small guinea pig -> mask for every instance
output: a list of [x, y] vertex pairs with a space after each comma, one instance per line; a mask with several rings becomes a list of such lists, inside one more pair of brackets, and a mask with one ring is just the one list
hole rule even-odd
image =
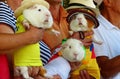
[[71, 62], [78, 62], [82, 61], [85, 55], [85, 50], [81, 41], [76, 39], [71, 38], [67, 40], [61, 47], [62, 47], [61, 50], [62, 56], [66, 59]]
[[84, 31], [88, 30], [88, 25], [87, 21], [85, 17], [82, 13], [80, 13], [73, 17], [73, 20], [71, 20], [70, 25], [70, 30], [75, 31], [73, 32]]
[[28, 28], [29, 28], [29, 24], [30, 24], [36, 27], [44, 29], [52, 29], [50, 30], [56, 34], [59, 34], [59, 32], [54, 30], [53, 28], [52, 30], [53, 20], [52, 16], [50, 12], [45, 6], [36, 4], [34, 5], [33, 6], [29, 8], [24, 10], [23, 13], [23, 15], [25, 19], [23, 22], [23, 25]]
[[[73, 32], [86, 31], [88, 31], [92, 29], [94, 32], [94, 28], [93, 30], [94, 26], [93, 24], [91, 28], [89, 27], [87, 26], [89, 26], [88, 23], [87, 19], [86, 19], [84, 14], [83, 13], [79, 13], [75, 15], [74, 15], [71, 21], [70, 22], [70, 31], [71, 29], [70, 33], [72, 36]], [[102, 40], [98, 38], [94, 33], [92, 37], [93, 41], [94, 42], [98, 44], [102, 44]]]
[[34, 5], [33, 6], [29, 8], [24, 10], [23, 13], [23, 15], [27, 22], [36, 27], [45, 29], [50, 28], [51, 28], [53, 23], [53, 19], [51, 13], [50, 12], [45, 6], [36, 4]]

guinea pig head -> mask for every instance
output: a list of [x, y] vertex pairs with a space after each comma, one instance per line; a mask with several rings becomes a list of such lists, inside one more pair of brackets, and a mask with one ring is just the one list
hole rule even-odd
[[62, 46], [61, 53], [62, 51], [62, 56], [66, 59], [71, 62], [79, 62], [84, 58], [85, 54], [85, 50], [84, 50], [82, 42], [76, 39], [68, 39]]
[[74, 31], [75, 32], [82, 31], [86, 31], [88, 28], [88, 24], [86, 19], [83, 13], [77, 13], [79, 14], [75, 14], [72, 18], [70, 22], [70, 30]]
[[53, 23], [53, 19], [51, 14], [49, 10], [45, 7], [45, 6], [36, 4], [34, 5], [33, 6], [29, 8], [24, 10], [23, 13], [24, 16], [26, 20], [28, 20], [30, 24], [31, 24], [36, 27], [45, 29], [50, 28], [51, 28]]
[[68, 14], [69, 13], [67, 17], [67, 19], [66, 19], [70, 26], [70, 30], [75, 32], [82, 31], [88, 31], [94, 29], [92, 28], [97, 28], [99, 25], [99, 23], [96, 17], [91, 11], [85, 9], [75, 8], [77, 9], [72, 9], [68, 10]]

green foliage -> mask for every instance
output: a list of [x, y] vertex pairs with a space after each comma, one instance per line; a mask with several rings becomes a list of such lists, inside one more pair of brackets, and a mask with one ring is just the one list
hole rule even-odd
[[69, 0], [63, 0], [63, 7], [66, 8], [68, 7]]

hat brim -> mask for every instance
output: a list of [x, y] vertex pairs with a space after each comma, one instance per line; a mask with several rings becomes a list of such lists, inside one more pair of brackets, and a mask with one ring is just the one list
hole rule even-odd
[[100, 12], [98, 8], [93, 8], [85, 6], [71, 6], [65, 9], [67, 10], [79, 8], [80, 9], [85, 9], [83, 8], [87, 9], [85, 8], [92, 10], [96, 15], [97, 17], [100, 13]]
[[29, 2], [26, 1], [23, 5], [22, 3], [21, 6], [16, 9], [14, 13], [16, 18], [22, 14], [23, 10], [28, 8], [36, 4], [39, 4], [44, 6], [49, 9], [49, 4], [45, 1], [35, 1], [29, 0]]
[[70, 8], [69, 13], [66, 20], [67, 20], [67, 21], [69, 24], [73, 16], [79, 13], [83, 13], [85, 16], [86, 17], [92, 21], [95, 25], [94, 28], [97, 28], [99, 25], [99, 23], [97, 19], [94, 15], [89, 12], [79, 9], [71, 9]]

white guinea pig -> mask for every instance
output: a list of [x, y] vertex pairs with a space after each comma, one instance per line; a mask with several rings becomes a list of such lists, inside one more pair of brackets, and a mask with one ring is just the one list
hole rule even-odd
[[34, 5], [33, 6], [29, 8], [24, 10], [23, 13], [23, 15], [26, 20], [27, 21], [32, 25], [39, 28], [45, 28], [43, 29], [50, 28], [51, 28], [53, 23], [53, 19], [51, 13], [50, 12], [45, 6], [36, 4]]
[[82, 13], [80, 13], [74, 16], [76, 17], [72, 19], [70, 23], [70, 30], [75, 31], [73, 32], [84, 31], [88, 30], [88, 25], [87, 21], [85, 17]]
[[[70, 22], [70, 31], [71, 29], [70, 33], [72, 36], [73, 32], [85, 31], [88, 31], [89, 29], [87, 19], [86, 19], [84, 14], [83, 13], [79, 13], [75, 15], [74, 16], [73, 18]], [[98, 44], [102, 44], [102, 40], [99, 38], [94, 34], [93, 34], [92, 38], [93, 42], [97, 43]], [[94, 31], [93, 27], [92, 30]], [[94, 28], [94, 25], [93, 26]]]
[[52, 16], [50, 12], [45, 6], [37, 4], [36, 4], [34, 5], [33, 6], [29, 8], [24, 10], [23, 13], [23, 15], [25, 19], [23, 22], [23, 25], [28, 28], [29, 28], [29, 24], [30, 24], [36, 27], [44, 29], [52, 29], [50, 30], [56, 34], [59, 34], [59, 32], [54, 30], [53, 28], [52, 30], [53, 20]]
[[66, 59], [71, 62], [80, 62], [82, 59], [83, 61], [83, 59], [85, 55], [85, 50], [83, 46], [82, 42], [76, 39], [71, 38], [67, 40], [62, 46], [61, 50], [62, 56]]

